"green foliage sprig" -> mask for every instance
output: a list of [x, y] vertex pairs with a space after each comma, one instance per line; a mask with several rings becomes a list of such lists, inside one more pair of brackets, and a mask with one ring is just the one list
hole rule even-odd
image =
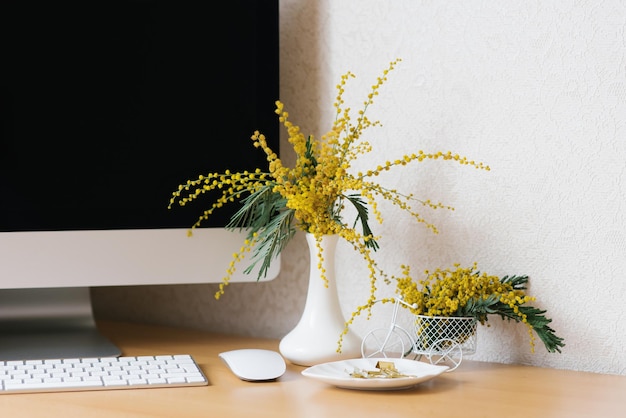
[[[517, 304], [517, 311], [509, 304], [502, 302], [501, 298], [497, 294], [493, 294], [486, 297], [474, 297], [470, 298], [465, 306], [460, 307], [454, 316], [473, 317], [477, 319], [481, 324], [486, 324], [488, 320], [488, 315], [499, 315], [501, 319], [518, 322], [523, 322], [524, 317], [529, 327], [537, 334], [549, 352], [561, 352], [561, 348], [564, 347], [564, 339], [556, 335], [554, 330], [548, 325], [553, 321], [544, 315], [548, 312], [531, 306], [526, 306], [522, 304]], [[517, 276], [504, 276], [500, 279], [501, 283], [510, 285], [512, 290], [525, 291], [528, 280], [528, 276]], [[524, 298], [524, 303], [528, 300]]]

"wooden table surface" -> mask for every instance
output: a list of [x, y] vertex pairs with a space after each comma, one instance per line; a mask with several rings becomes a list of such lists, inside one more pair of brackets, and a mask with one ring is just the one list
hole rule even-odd
[[287, 371], [279, 380], [271, 382], [246, 382], [236, 378], [217, 356], [219, 352], [242, 348], [262, 348], [278, 350], [278, 341], [207, 333], [199, 331], [125, 323], [99, 322], [100, 329], [128, 355], [192, 354], [208, 378], [210, 385], [204, 387], [170, 388], [0, 395], [0, 413], [2, 417], [165, 417], [169, 418], [188, 417], [270, 417], [274, 418], [323, 417], [335, 418], [370, 417], [462, 417], [587, 418], [626, 417], [626, 377], [513, 365], [494, 364], [464, 360], [459, 368], [409, 389], [386, 391], [365, 391], [339, 388], [302, 376], [303, 367], [288, 364]]

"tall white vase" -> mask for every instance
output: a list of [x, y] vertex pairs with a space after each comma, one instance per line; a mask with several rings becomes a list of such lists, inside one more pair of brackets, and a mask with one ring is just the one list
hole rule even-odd
[[315, 238], [313, 234], [306, 233], [306, 237], [310, 256], [310, 271], [307, 297], [304, 310], [298, 324], [280, 341], [279, 350], [286, 359], [295, 364], [303, 366], [310, 366], [326, 362], [361, 357], [361, 340], [354, 332], [350, 331], [343, 337], [341, 352], [337, 352], [339, 339], [345, 326], [345, 319], [341, 310], [336, 284], [335, 261], [335, 251], [339, 236], [335, 235], [323, 236], [321, 242], [324, 260], [323, 266], [329, 287], [326, 287], [320, 271]]

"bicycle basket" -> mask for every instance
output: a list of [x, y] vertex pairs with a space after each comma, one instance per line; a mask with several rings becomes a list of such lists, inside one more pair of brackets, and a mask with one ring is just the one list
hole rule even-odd
[[464, 355], [470, 355], [475, 353], [476, 349], [476, 340], [477, 320], [472, 317], [450, 317], [415, 315], [416, 348], [418, 354], [431, 354], [439, 352], [445, 352], [449, 349], [451, 345], [458, 344]]

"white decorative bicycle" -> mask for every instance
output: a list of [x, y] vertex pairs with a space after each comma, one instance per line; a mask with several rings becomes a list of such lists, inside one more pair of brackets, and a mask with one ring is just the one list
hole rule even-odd
[[397, 323], [399, 309], [401, 303], [409, 308], [417, 308], [396, 297], [389, 326], [385, 328], [377, 328], [368, 332], [362, 340], [361, 353], [363, 358], [382, 357], [386, 358], [395, 357], [403, 358], [414, 355], [413, 359], [420, 359], [424, 354], [431, 364], [445, 365], [449, 367], [448, 372], [456, 369], [461, 363], [464, 355], [474, 354], [476, 350], [476, 338], [477, 320], [472, 317], [450, 317], [415, 315], [414, 326], [414, 336], [408, 331]]

